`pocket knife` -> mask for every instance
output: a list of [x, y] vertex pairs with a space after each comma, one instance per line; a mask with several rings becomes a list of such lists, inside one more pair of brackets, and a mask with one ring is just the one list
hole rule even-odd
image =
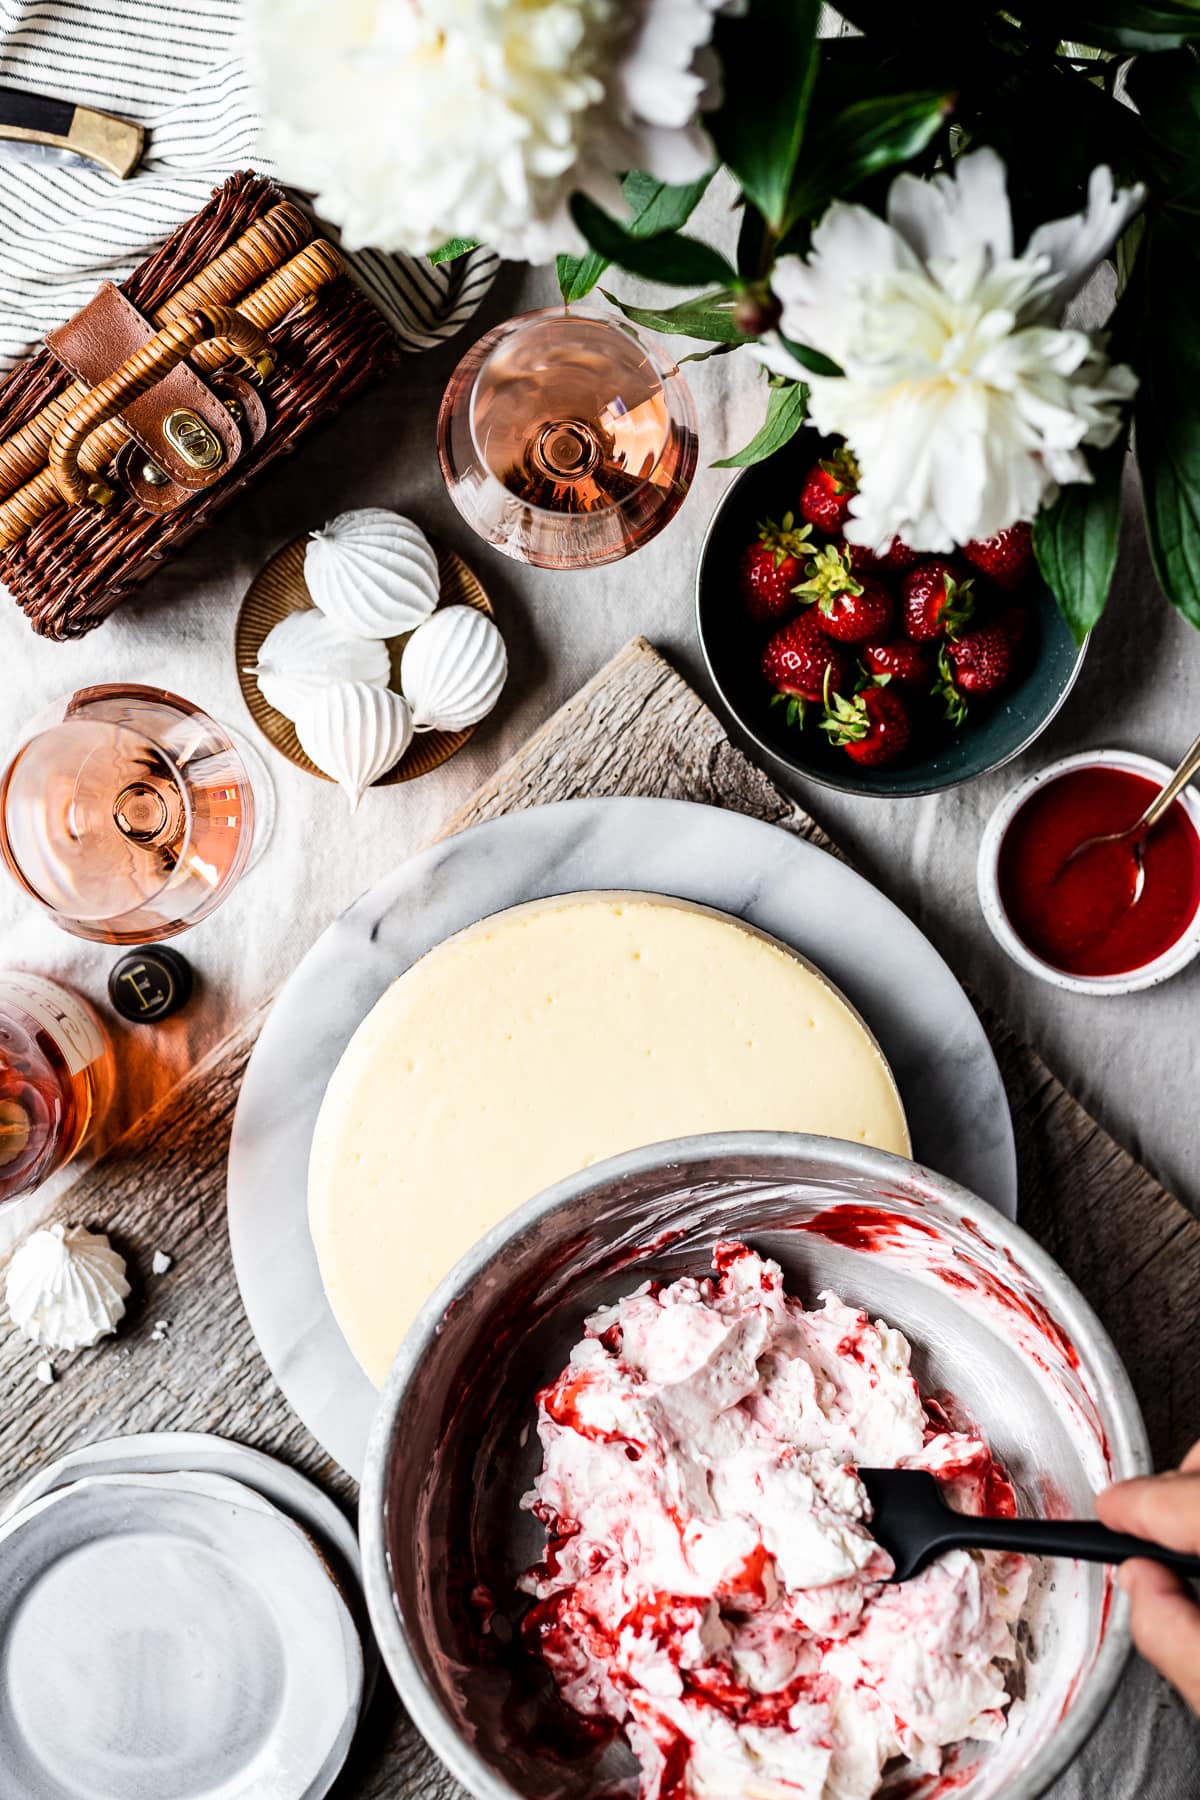
[[146, 133], [141, 126], [115, 115], [85, 106], [0, 86], [0, 156], [22, 160], [72, 161], [78, 158], [95, 163], [123, 180], [134, 171], [143, 153]]

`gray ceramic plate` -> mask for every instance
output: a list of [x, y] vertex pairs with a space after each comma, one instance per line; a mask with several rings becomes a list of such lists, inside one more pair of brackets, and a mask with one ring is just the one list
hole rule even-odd
[[316, 1542], [356, 1616], [365, 1655], [364, 1710], [373, 1692], [379, 1665], [378, 1650], [366, 1616], [362, 1590], [361, 1562], [355, 1528], [332, 1498], [301, 1473], [271, 1455], [220, 1436], [195, 1432], [149, 1432], [105, 1439], [75, 1448], [38, 1468], [0, 1507], [0, 1525], [35, 1501], [87, 1477], [117, 1475], [153, 1475], [187, 1473], [227, 1477], [254, 1491], [296, 1522]]
[[0, 1528], [0, 1656], [5, 1703], [0, 1709], [0, 1763], [7, 1792], [35, 1800], [321, 1800], [342, 1766], [357, 1723], [364, 1674], [357, 1630], [334, 1581], [308, 1536], [267, 1501], [221, 1476], [188, 1475], [88, 1478], [35, 1502]]
[[768, 633], [747, 621], [737, 591], [737, 563], [763, 517], [777, 518], [793, 507], [804, 475], [827, 447], [816, 432], [805, 429], [769, 460], [746, 469], [728, 488], [711, 521], [701, 554], [697, 582], [698, 628], [707, 667], [723, 702], [752, 742], [797, 774], [846, 792], [899, 797], [935, 792], [970, 780], [1015, 758], [1047, 728], [1074, 686], [1085, 649], [1078, 649], [1046, 585], [1035, 575], [1022, 596], [1031, 609], [1031, 631], [1024, 674], [989, 706], [977, 703], [968, 724], [956, 734], [936, 723], [895, 765], [862, 769], [811, 724], [803, 731], [786, 723], [784, 707], [773, 707], [758, 665]]

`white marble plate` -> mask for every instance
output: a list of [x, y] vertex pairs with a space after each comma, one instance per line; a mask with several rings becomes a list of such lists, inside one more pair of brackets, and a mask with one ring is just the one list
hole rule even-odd
[[478, 919], [524, 901], [580, 890], [631, 889], [689, 899], [743, 918], [803, 953], [839, 987], [868, 1023], [897, 1077], [917, 1156], [1013, 1217], [1016, 1210], [1016, 1149], [1002, 1080], [979, 1019], [947, 965], [911, 921], [884, 896], [834, 857], [775, 827], [726, 810], [660, 799], [600, 799], [541, 806], [474, 827], [413, 857], [363, 895], [322, 935], [279, 994], [251, 1058], [239, 1099], [229, 1163], [229, 1223], [235, 1267], [246, 1311], [261, 1349], [283, 1392], [314, 1436], [345, 1469], [358, 1478], [377, 1394], [345, 1343], [324, 1295], [307, 1221], [307, 1166], [313, 1128], [327, 1082], [354, 1031], [391, 981], [428, 949]]
[[59, 1490], [86, 1476], [165, 1474], [188, 1472], [227, 1477], [256, 1492], [298, 1523], [315, 1541], [352, 1604], [363, 1645], [365, 1662], [364, 1711], [371, 1698], [379, 1667], [379, 1652], [368, 1621], [362, 1590], [361, 1561], [356, 1530], [332, 1498], [301, 1473], [264, 1452], [215, 1435], [186, 1432], [159, 1432], [104, 1439], [72, 1450], [38, 1468], [0, 1508], [0, 1525], [42, 1496]]
[[262, 1497], [220, 1476], [186, 1475], [88, 1477], [36, 1501], [0, 1527], [0, 1763], [6, 1791], [32, 1800], [318, 1800], [327, 1793], [344, 1761], [357, 1723], [364, 1674], [358, 1631], [333, 1579], [307, 1534]]

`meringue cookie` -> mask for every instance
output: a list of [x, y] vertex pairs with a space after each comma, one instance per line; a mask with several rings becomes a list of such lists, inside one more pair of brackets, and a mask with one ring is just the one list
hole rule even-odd
[[348, 634], [318, 610], [308, 609], [290, 614], [273, 627], [264, 640], [252, 672], [267, 703], [290, 720], [313, 687], [336, 681], [362, 682], [386, 687], [390, 677], [390, 658], [386, 645], [380, 640]]
[[496, 706], [507, 676], [507, 656], [504, 641], [495, 623], [486, 615], [469, 606], [456, 605], [443, 608], [417, 629], [404, 649], [399, 682], [413, 710], [414, 729], [460, 731], [478, 722]]
[[300, 745], [311, 760], [344, 788], [354, 812], [366, 788], [395, 765], [405, 753], [413, 734], [412, 712], [406, 700], [389, 689], [362, 682], [343, 681], [315, 687], [304, 696], [293, 720]]
[[398, 514], [378, 507], [345, 512], [311, 536], [305, 553], [304, 576], [313, 602], [344, 631], [360, 637], [386, 638], [411, 631], [433, 612], [438, 602], [440, 587], [436, 554], [420, 527]]
[[6, 1296], [11, 1318], [19, 1330], [35, 1344], [66, 1351], [94, 1345], [101, 1337], [113, 1333], [126, 1310], [124, 1302], [130, 1291], [124, 1259], [112, 1249], [106, 1235], [59, 1223], [36, 1231], [16, 1250], [8, 1270]]

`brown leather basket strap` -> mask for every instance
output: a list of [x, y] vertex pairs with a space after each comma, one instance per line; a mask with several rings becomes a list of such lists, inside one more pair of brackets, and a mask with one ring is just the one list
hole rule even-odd
[[[274, 206], [152, 315], [153, 324], [161, 326], [201, 304], [228, 304], [298, 248], [312, 241], [312, 225], [300, 209], [289, 202]], [[12, 493], [45, 467], [52, 438], [60, 421], [89, 390], [83, 382], [74, 381], [0, 446], [0, 497]], [[265, 324], [264, 319], [255, 317], [254, 323]], [[219, 358], [207, 366], [217, 367]], [[206, 366], [195, 358], [198, 367]]]
[[[307, 301], [314, 298], [321, 287], [338, 278], [346, 268], [338, 251], [326, 241], [317, 239], [240, 301], [237, 312], [267, 332], [279, 327]], [[128, 435], [120, 419], [113, 419], [93, 432], [79, 452], [79, 468], [86, 473], [97, 474], [120, 452]], [[188, 358], [193, 367], [206, 374], [214, 372], [230, 361], [229, 345], [224, 340], [209, 340], [198, 345]]]
[[88, 498], [88, 482], [78, 466], [79, 449], [91, 433], [156, 384], [204, 340], [216, 338], [229, 341], [226, 355], [237, 354], [258, 365], [259, 373], [268, 373], [273, 361], [266, 333], [238, 312], [225, 306], [202, 306], [189, 315], [171, 322], [106, 380], [89, 390], [55, 432], [49, 454], [49, 471], [60, 496], [69, 503], [77, 504]]
[[[325, 240], [315, 240], [246, 296], [237, 310], [265, 331], [278, 327], [308, 297], [343, 274], [345, 265], [338, 251]], [[63, 502], [51, 474], [39, 459], [32, 479], [0, 505], [0, 550], [20, 540], [32, 526]], [[80, 450], [79, 464], [84, 473], [95, 474], [104, 469], [126, 442], [127, 435], [120, 420], [113, 418], [92, 432]], [[219, 341], [200, 342], [189, 358], [197, 369], [210, 373], [229, 359], [228, 345]], [[89, 392], [80, 385], [72, 397], [70, 389], [45, 411], [65, 400], [71, 407]]]
[[161, 326], [201, 305], [228, 304], [312, 240], [313, 227], [297, 206], [286, 202], [271, 209], [155, 312], [154, 323]]

